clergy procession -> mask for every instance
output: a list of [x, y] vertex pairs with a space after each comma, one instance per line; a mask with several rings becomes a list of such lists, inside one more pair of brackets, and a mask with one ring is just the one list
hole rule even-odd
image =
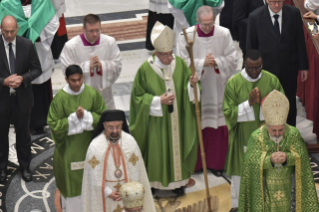
[[[55, 0], [0, 0], [0, 171], [0, 211], [7, 212], [33, 211], [82, 212], [229, 212], [319, 212], [316, 171], [319, 145], [308, 143], [299, 119], [308, 121], [310, 110], [306, 103], [305, 95], [299, 96], [300, 87], [314, 79], [308, 46], [309, 40], [315, 45], [319, 36], [317, 32], [308, 31], [304, 18], [313, 18], [312, 24], [319, 19], [315, 12], [301, 12], [308, 10], [317, 11], [319, 3], [314, 0], [306, 0], [299, 4], [281, 0], [135, 0], [125, 3], [140, 9], [139, 4], [149, 6], [143, 10], [111, 12], [115, 7], [114, 2], [98, 1], [103, 7], [94, 6], [94, 2]], [[134, 37], [139, 26], [129, 27], [134, 24], [144, 23], [142, 30], [143, 40]], [[316, 120], [312, 119], [310, 135], [315, 132]], [[77, 9], [78, 4], [88, 8]], [[304, 111], [305, 115], [300, 115], [300, 110]], [[139, 43], [142, 47], [134, 49]], [[45, 190], [39, 190], [42, 184]]]

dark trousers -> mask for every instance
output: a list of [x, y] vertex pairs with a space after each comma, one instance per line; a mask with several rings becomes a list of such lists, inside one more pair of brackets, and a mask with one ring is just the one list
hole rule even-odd
[[279, 76], [279, 80], [284, 90], [285, 94], [289, 101], [290, 107], [287, 120], [287, 123], [292, 126], [296, 126], [296, 118], [297, 114], [296, 101], [297, 83], [297, 76], [284, 76]]
[[8, 163], [9, 143], [8, 136], [10, 124], [10, 120], [14, 124], [16, 135], [16, 147], [18, 159], [21, 168], [25, 169], [29, 168], [31, 160], [31, 140], [29, 128], [30, 118], [31, 111], [21, 112], [19, 105], [17, 96], [11, 96], [8, 100], [6, 109], [0, 113], [1, 120], [0, 121], [0, 169], [6, 169]]

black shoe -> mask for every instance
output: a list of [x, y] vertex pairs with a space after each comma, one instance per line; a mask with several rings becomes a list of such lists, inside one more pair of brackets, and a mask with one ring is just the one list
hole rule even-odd
[[3, 170], [0, 170], [0, 184], [5, 184], [7, 177], [7, 173], [5, 169], [1, 169]]
[[238, 208], [230, 208], [232, 209], [228, 212], [238, 212]]
[[181, 188], [177, 188], [173, 190], [172, 191], [172, 192], [180, 196], [181, 196], [185, 194], [184, 187], [179, 187]]
[[217, 177], [221, 177], [223, 174], [223, 170], [217, 170], [211, 169], [211, 172]]
[[30, 170], [28, 169], [22, 169], [20, 170], [22, 177], [22, 178], [25, 182], [29, 182], [32, 181], [32, 174]]

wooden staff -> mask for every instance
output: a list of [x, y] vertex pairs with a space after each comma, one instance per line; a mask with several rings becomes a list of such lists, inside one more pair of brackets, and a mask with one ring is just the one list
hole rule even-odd
[[[197, 122], [198, 133], [199, 137], [199, 141], [201, 153], [202, 163], [203, 167], [204, 175], [206, 190], [206, 195], [208, 206], [208, 211], [210, 212], [212, 211], [210, 198], [208, 181], [205, 154], [202, 136], [201, 127], [201, 121], [199, 105], [197, 91], [197, 85], [192, 88], [194, 89], [195, 105], [195, 110]], [[191, 42], [188, 38], [188, 37], [185, 26], [184, 28], [183, 26], [183, 32], [187, 43], [186, 48], [189, 54], [190, 58], [190, 68], [192, 72], [192, 75], [195, 76], [196, 71], [195, 69], [193, 53], [193, 43], [194, 45], [197, 30], [197, 26], [195, 26], [194, 34], [193, 39]]]

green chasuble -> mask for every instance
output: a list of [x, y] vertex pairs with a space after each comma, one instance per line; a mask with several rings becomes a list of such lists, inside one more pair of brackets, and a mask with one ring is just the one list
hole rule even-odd
[[224, 95], [223, 107], [223, 111], [225, 118], [229, 134], [229, 143], [227, 155], [224, 169], [229, 176], [234, 175], [241, 176], [242, 165], [244, 157], [244, 148], [247, 144], [250, 136], [252, 132], [256, 130], [264, 121], [260, 119], [260, 104], [254, 104], [253, 106], [255, 117], [255, 121], [237, 122], [238, 116], [238, 105], [244, 102], [249, 99], [249, 96], [252, 90], [257, 87], [260, 90], [262, 99], [268, 94], [275, 89], [283, 93], [284, 93], [283, 89], [277, 77], [270, 73], [264, 70], [260, 73], [262, 74], [261, 78], [255, 82], [249, 82], [239, 73], [230, 78], [226, 85]]
[[56, 12], [54, 6], [50, 0], [32, 0], [31, 13], [31, 17], [26, 19], [20, 0], [2, 0], [0, 3], [0, 22], [4, 16], [10, 15], [16, 18], [19, 26], [18, 35], [29, 39], [34, 43], [40, 36], [40, 34], [43, 29], [55, 14]]
[[[99, 121], [101, 114], [107, 109], [101, 95], [93, 88], [85, 84], [85, 87], [82, 93], [78, 95], [72, 95], [67, 93], [62, 89], [56, 94], [50, 106], [47, 122], [50, 127], [52, 137], [56, 145], [53, 158], [53, 164], [57, 187], [60, 191], [63, 197], [72, 197], [81, 195], [83, 168], [81, 164], [85, 159], [87, 150], [92, 138], [93, 130], [89, 131], [84, 131], [78, 134], [68, 135], [69, 126], [68, 117], [77, 110], [79, 106], [92, 113], [93, 119], [93, 128], [95, 128]], [[80, 163], [73, 163], [78, 162]]]
[[285, 152], [287, 156], [287, 160], [285, 165], [280, 167], [279, 173], [276, 166], [272, 166], [270, 159], [271, 154], [277, 151], [275, 142], [270, 139], [266, 125], [264, 125], [253, 133], [249, 140], [247, 150], [244, 161], [241, 179], [239, 203], [239, 212], [290, 212], [292, 204], [292, 174], [295, 173], [295, 212], [319, 212], [318, 198], [315, 187], [313, 175], [309, 160], [309, 156], [304, 142], [299, 132], [296, 128], [286, 124], [285, 132], [282, 139], [279, 144], [279, 151]]
[[[190, 103], [187, 85], [191, 76], [191, 72], [186, 63], [179, 57], [175, 56], [175, 60], [173, 60], [171, 66], [176, 68], [171, 70], [173, 77], [165, 76], [166, 82], [161, 76], [165, 72], [157, 67], [153, 58], [151, 56], [139, 69], [136, 75], [132, 89], [130, 107], [130, 129], [140, 148], [144, 158], [146, 168], [150, 182], [159, 182], [164, 187], [168, 187], [169, 183], [188, 179], [195, 168], [197, 158], [198, 138], [195, 111], [195, 107], [191, 101]], [[168, 105], [162, 105], [163, 117], [150, 116], [150, 107], [154, 96], [160, 96], [166, 92], [168, 81], [174, 81], [174, 86], [169, 89], [175, 89], [174, 113], [168, 113]]]
[[169, 0], [169, 1], [174, 7], [178, 9], [182, 9], [185, 16], [190, 26], [196, 25], [198, 23], [196, 20], [196, 13], [198, 8], [205, 5], [213, 7], [215, 7], [219, 6], [222, 2], [224, 0]]

